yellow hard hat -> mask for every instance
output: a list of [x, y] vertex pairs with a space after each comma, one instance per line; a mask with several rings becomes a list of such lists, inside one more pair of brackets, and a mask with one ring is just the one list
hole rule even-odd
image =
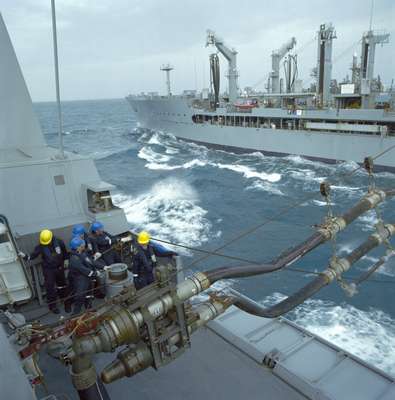
[[148, 244], [150, 240], [150, 236], [148, 232], [144, 231], [143, 231], [138, 234], [137, 239], [138, 243], [142, 245]]
[[53, 235], [52, 231], [45, 229], [40, 232], [40, 244], [44, 245], [48, 245], [52, 241]]

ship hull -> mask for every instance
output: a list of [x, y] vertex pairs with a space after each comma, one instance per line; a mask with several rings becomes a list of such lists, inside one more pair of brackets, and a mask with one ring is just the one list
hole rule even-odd
[[189, 106], [187, 101], [182, 98], [173, 98], [139, 99], [131, 96], [127, 98], [141, 127], [170, 133], [181, 139], [235, 152], [253, 152], [258, 151], [266, 155], [277, 156], [298, 155], [310, 160], [328, 163], [335, 163], [345, 161], [352, 161], [360, 164], [365, 157], [374, 156], [384, 153], [375, 161], [375, 170], [395, 172], [395, 136], [386, 136], [358, 133], [343, 133], [324, 131], [314, 131], [262, 128], [201, 123], [195, 123], [192, 118], [198, 111]]

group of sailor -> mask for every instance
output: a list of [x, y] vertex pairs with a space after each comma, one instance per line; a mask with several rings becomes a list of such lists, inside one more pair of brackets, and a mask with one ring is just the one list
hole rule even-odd
[[[45, 229], [40, 232], [39, 243], [29, 255], [20, 251], [19, 256], [29, 261], [41, 256], [43, 274], [48, 306], [51, 311], [56, 314], [60, 312], [57, 306], [57, 298], [63, 299], [65, 312], [75, 315], [79, 314], [85, 305], [86, 310], [91, 307], [93, 297], [105, 297], [105, 270], [111, 265], [122, 261], [119, 251], [120, 245], [132, 240], [130, 236], [120, 238], [105, 231], [102, 222], [96, 221], [91, 224], [89, 233], [82, 224], [75, 225], [72, 230], [72, 236], [69, 246], [71, 251], [68, 251], [63, 241], [54, 235], [52, 231]], [[147, 232], [143, 231], [137, 235], [137, 242], [134, 246], [133, 259], [133, 265], [134, 283], [137, 290], [154, 282], [154, 272], [157, 262], [157, 256], [162, 255], [170, 256], [176, 253], [155, 248], [150, 242], [150, 236]], [[66, 279], [65, 268], [68, 264], [68, 274]]]

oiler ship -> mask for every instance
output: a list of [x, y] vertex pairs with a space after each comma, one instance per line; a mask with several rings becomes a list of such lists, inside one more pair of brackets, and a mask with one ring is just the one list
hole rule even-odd
[[[41, 399], [79, 399], [84, 400], [121, 399], [296, 399], [374, 399], [389, 400], [395, 398], [395, 381], [393, 377], [282, 317], [287, 312], [334, 280], [339, 279], [358, 259], [394, 234], [395, 225], [383, 223], [375, 234], [345, 257], [334, 260], [309, 284], [283, 301], [267, 308], [236, 292], [219, 293], [211, 287], [218, 280], [258, 275], [282, 269], [336, 235], [356, 218], [395, 194], [394, 190], [372, 189], [350, 210], [325, 222], [308, 238], [266, 264], [213, 269], [185, 276], [178, 256], [158, 258], [155, 283], [139, 290], [134, 289], [132, 272], [134, 238], [123, 211], [112, 203], [111, 193], [114, 187], [101, 179], [91, 158], [63, 151], [61, 127], [59, 149], [48, 147], [33, 109], [31, 100], [3, 20], [0, 14], [0, 290], [1, 321], [0, 328], [0, 398], [24, 400]], [[102, 221], [110, 233], [123, 238], [122, 263], [109, 266], [105, 274], [107, 298], [94, 301], [94, 307], [73, 318], [64, 313], [60, 318], [47, 310], [40, 261], [29, 265], [18, 255], [20, 250], [32, 251], [40, 231], [46, 227], [67, 242], [73, 224], [82, 223], [87, 227], [96, 220]], [[212, 288], [211, 292], [197, 303], [193, 299]]]
[[[195, 90], [186, 90], [180, 95], [172, 95], [170, 84], [171, 65], [163, 65], [160, 69], [166, 72], [167, 96], [162, 96], [155, 92], [127, 96], [127, 100], [131, 106], [134, 116], [142, 127], [162, 131], [183, 139], [234, 152], [250, 152], [259, 151], [266, 155], [275, 156], [298, 155], [311, 160], [329, 163], [348, 161], [359, 163], [371, 153], [379, 153], [395, 145], [395, 91], [392, 85], [385, 88], [379, 76], [374, 75], [376, 47], [389, 42], [389, 33], [369, 30], [362, 35], [360, 61], [355, 54], [352, 58], [351, 78], [346, 77], [341, 84], [332, 78], [332, 49], [336, 33], [333, 24], [322, 24], [317, 33], [317, 65], [313, 70], [314, 84], [304, 89], [302, 81], [298, 79], [298, 55], [292, 52], [297, 42], [294, 37], [271, 54], [272, 67], [267, 82], [267, 92], [257, 92], [250, 86], [241, 91], [238, 86], [237, 51], [225, 44], [224, 40], [213, 31], [207, 31], [206, 45], [215, 47], [228, 63], [228, 91], [220, 95], [220, 70], [218, 53], [210, 54], [210, 89], [203, 89], [200, 93]], [[387, 153], [376, 165], [377, 169], [395, 171], [395, 158]], [[286, 75], [281, 78], [282, 65]]]

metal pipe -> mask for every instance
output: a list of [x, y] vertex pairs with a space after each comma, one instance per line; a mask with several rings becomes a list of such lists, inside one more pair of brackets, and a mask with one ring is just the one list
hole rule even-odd
[[109, 395], [103, 384], [99, 378], [98, 377], [94, 385], [90, 386], [89, 388], [78, 391], [79, 396], [81, 400], [111, 400]]
[[284, 300], [270, 307], [263, 307], [249, 299], [243, 296], [235, 295], [233, 297], [234, 305], [246, 312], [258, 316], [268, 318], [275, 318], [284, 314], [290, 311], [312, 296], [335, 279], [337, 279], [357, 261], [374, 248], [381, 244], [385, 240], [395, 234], [395, 224], [387, 224], [381, 234], [376, 233], [370, 236], [367, 240], [354, 250], [345, 258], [333, 260], [325, 271], [302, 288]]
[[[107, 384], [113, 382], [126, 376], [129, 377], [133, 376], [149, 367], [153, 365], [153, 359], [151, 351], [145, 343], [141, 342], [135, 347], [127, 347], [127, 348], [118, 353], [117, 358], [104, 368], [101, 374], [102, 381]], [[231, 304], [231, 302], [223, 302], [215, 300], [206, 302], [193, 309], [197, 316], [197, 317], [187, 328], [190, 335], [208, 322], [224, 312]], [[179, 342], [181, 337], [179, 332], [168, 339], [168, 345], [175, 345]]]
[[55, 0], [51, 0], [52, 19], [53, 37], [54, 58], [55, 80], [56, 92], [57, 106], [58, 116], [59, 152], [59, 157], [64, 160], [63, 136], [62, 115], [60, 99], [59, 71], [58, 66], [58, 55], [57, 38], [56, 17], [55, 4]]
[[357, 204], [342, 215], [331, 219], [323, 226], [322, 226], [313, 234], [303, 242], [282, 254], [276, 259], [264, 264], [253, 264], [230, 267], [222, 267], [203, 272], [211, 284], [221, 279], [241, 278], [274, 272], [288, 266], [314, 249], [328, 240], [333, 238], [338, 232], [344, 229], [357, 218], [362, 214], [376, 206], [387, 198], [395, 195], [395, 190], [381, 191], [383, 190], [377, 190], [369, 193], [362, 198]]
[[98, 379], [95, 368], [92, 362], [91, 356], [90, 356], [78, 357], [73, 361], [71, 372], [72, 381], [74, 386], [78, 393], [80, 400], [111, 400], [105, 388]]
[[356, 280], [352, 283], [356, 286], [360, 285], [360, 284], [366, 280], [384, 264], [392, 257], [395, 256], [395, 252], [394, 250], [390, 250], [383, 256], [373, 265]]

